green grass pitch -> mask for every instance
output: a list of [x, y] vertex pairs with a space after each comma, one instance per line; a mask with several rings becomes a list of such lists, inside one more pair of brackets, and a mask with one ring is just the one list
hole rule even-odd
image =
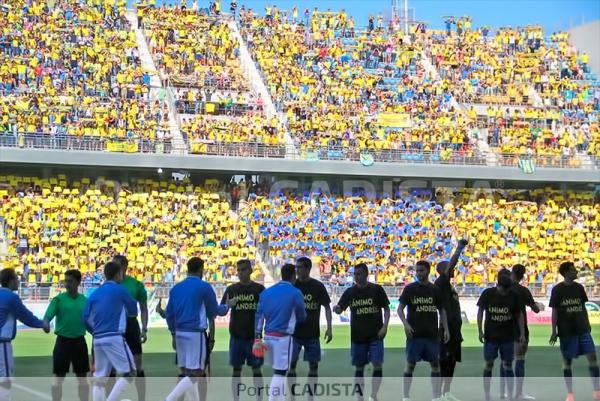
[[[51, 357], [54, 340], [54, 334], [45, 334], [39, 330], [21, 330], [13, 343], [15, 359], [15, 376], [51, 376]], [[531, 377], [562, 377], [562, 368], [561, 357], [558, 346], [550, 347], [548, 343], [551, 327], [543, 325], [530, 325], [530, 348], [527, 360], [527, 375]], [[144, 347], [144, 368], [147, 376], [164, 377], [177, 376], [178, 370], [174, 364], [174, 352], [171, 348], [171, 339], [167, 329], [155, 328], [149, 330], [148, 341]], [[353, 375], [349, 354], [350, 338], [350, 326], [334, 326], [334, 338], [331, 343], [323, 346], [323, 357], [320, 367], [320, 376], [343, 377]], [[465, 325], [463, 329], [463, 362], [457, 366], [457, 376], [476, 377], [480, 376], [483, 363], [482, 347], [477, 338], [477, 329], [475, 325]], [[403, 371], [405, 335], [401, 326], [390, 326], [385, 342], [386, 349], [384, 371], [387, 376], [401, 376]], [[216, 335], [216, 344], [211, 359], [211, 376], [229, 376], [231, 372], [228, 362], [228, 332], [226, 328], [218, 327]], [[574, 376], [588, 376], [587, 363], [584, 359], [574, 363]], [[429, 375], [429, 367], [420, 363], [415, 374], [423, 376]], [[307, 370], [306, 363], [300, 363], [298, 374], [304, 375]], [[594, 326], [593, 333], [600, 332], [600, 326]], [[271, 374], [271, 367], [265, 367], [265, 374]], [[251, 371], [245, 367], [244, 372], [247, 376]]]

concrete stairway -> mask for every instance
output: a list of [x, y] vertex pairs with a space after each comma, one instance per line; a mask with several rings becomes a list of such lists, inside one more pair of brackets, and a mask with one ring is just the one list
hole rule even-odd
[[[241, 66], [245, 76], [249, 83], [253, 91], [261, 96], [264, 102], [264, 107], [265, 113], [268, 118], [275, 116], [287, 127], [285, 115], [277, 111], [270, 93], [254, 61], [251, 56], [247, 46], [240, 33], [237, 21], [231, 19], [228, 23], [234, 37], [240, 45], [240, 58]], [[286, 127], [284, 136], [287, 147], [287, 153], [295, 152], [295, 145]]]
[[150, 84], [150, 100], [154, 101], [161, 98], [165, 103], [164, 107], [168, 109], [169, 121], [168, 130], [172, 136], [173, 149], [172, 153], [180, 154], [187, 153], [187, 146], [184, 142], [176, 116], [176, 111], [174, 105], [174, 99], [172, 93], [163, 86], [150, 52], [147, 42], [142, 29], [139, 26], [138, 28], [136, 10], [128, 9], [126, 15], [131, 25], [136, 37], [136, 42], [143, 69], [151, 75]]

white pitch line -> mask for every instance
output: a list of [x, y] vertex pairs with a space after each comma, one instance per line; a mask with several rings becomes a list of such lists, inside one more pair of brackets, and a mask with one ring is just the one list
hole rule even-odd
[[27, 387], [13, 382], [12, 385], [13, 387], [36, 396], [40, 398], [41, 399], [48, 400], [52, 400], [52, 399], [48, 394], [33, 390]]

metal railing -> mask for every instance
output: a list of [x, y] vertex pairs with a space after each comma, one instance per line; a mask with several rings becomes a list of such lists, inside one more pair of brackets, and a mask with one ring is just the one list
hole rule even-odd
[[[136, 153], [171, 153], [172, 145], [171, 139], [151, 140], [140, 138], [125, 139], [121, 138], [102, 138], [86, 136], [77, 136], [66, 134], [57, 134], [43, 133], [39, 134], [27, 133], [18, 133], [0, 132], [0, 147], [4, 147], [28, 149], [66, 150], [83, 151], [102, 151]], [[162, 131], [166, 134], [170, 135], [170, 131]]]
[[332, 147], [298, 149], [297, 147], [289, 145], [267, 145], [260, 143], [215, 143], [190, 140], [192, 152], [209, 155], [217, 155], [251, 157], [268, 157], [311, 160], [358, 161], [368, 164], [373, 162], [410, 163], [439, 164], [452, 164], [485, 165], [486, 161], [485, 157], [475, 155], [469, 156], [456, 151], [446, 158], [442, 150], [438, 151], [400, 150], [391, 149], [383, 150], [368, 150], [360, 151], [354, 148]]
[[[18, 295], [25, 301], [32, 302], [46, 302], [61, 292], [63, 288], [61, 284], [51, 283], [35, 283], [21, 282], [17, 291]], [[483, 284], [481, 285], [468, 283], [466, 284], [457, 284], [455, 288], [459, 296], [466, 298], [474, 298], [479, 296], [485, 289], [495, 284]], [[146, 282], [145, 284], [148, 291], [152, 293], [155, 298], [168, 298], [169, 292], [175, 283], [158, 283]], [[331, 297], [334, 303], [340, 298], [344, 291], [352, 285], [352, 283], [347, 283], [339, 284], [326, 281], [322, 281]], [[534, 297], [549, 297], [550, 292], [554, 285], [553, 283], [538, 283], [528, 285], [528, 287]], [[385, 284], [382, 286], [389, 298], [397, 299], [403, 291], [405, 283], [395, 285]], [[234, 282], [211, 282], [216, 294], [218, 300], [221, 299], [227, 286]], [[600, 285], [588, 284], [584, 286], [588, 297], [595, 297], [600, 296]], [[80, 294], [88, 295], [101, 285], [99, 282], [94, 284], [84, 284], [79, 287]]]
[[[239, 116], [244, 116], [250, 113], [262, 113], [262, 107], [255, 104], [236, 103], [230, 104], [226, 104], [215, 102], [194, 101], [182, 100], [176, 100], [175, 105], [177, 112], [181, 114], [202, 114], [221, 115], [238, 117]], [[207, 111], [207, 104], [213, 106], [212, 111]]]
[[498, 161], [501, 166], [519, 167], [518, 166], [519, 159], [530, 160], [534, 161], [535, 168], [551, 167], [556, 168], [575, 168], [592, 169], [597, 168], [597, 165], [590, 165], [582, 164], [580, 160], [576, 156], [570, 155], [571, 156], [555, 155], [530, 155], [508, 154], [498, 153]]
[[[367, 165], [374, 163], [473, 165], [486, 165], [486, 157], [478, 154], [466, 154], [459, 151], [453, 151], [448, 155], [444, 150], [430, 151], [421, 151], [417, 149], [403, 149], [367, 150], [361, 151], [355, 148], [329, 147], [300, 149], [296, 146], [286, 144], [276, 145], [268, 145], [256, 142], [238, 143], [218, 143], [202, 140], [198, 141], [187, 137], [183, 134], [189, 146], [190, 153], [213, 156], [271, 158], [301, 160], [357, 161]], [[146, 153], [169, 154], [173, 147], [171, 138], [151, 140], [138, 138], [132, 139], [112, 138], [82, 137], [65, 134], [32, 134], [0, 132], [0, 147], [28, 149], [122, 152], [127, 153]], [[600, 159], [591, 157], [592, 163], [583, 164], [576, 156], [548, 155], [535, 155], [530, 157], [534, 162], [536, 168], [552, 167], [563, 168], [598, 169], [600, 165]], [[517, 167], [519, 159], [529, 156], [512, 154], [498, 154], [498, 163], [502, 166]]]

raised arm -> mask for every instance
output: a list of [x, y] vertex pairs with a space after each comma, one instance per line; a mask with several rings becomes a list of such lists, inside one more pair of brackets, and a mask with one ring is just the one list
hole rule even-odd
[[463, 250], [468, 244], [468, 240], [464, 239], [460, 239], [458, 243], [457, 247], [449, 262], [448, 263], [444, 272], [445, 275], [452, 276], [453, 269], [455, 268], [457, 264], [461, 254]]

